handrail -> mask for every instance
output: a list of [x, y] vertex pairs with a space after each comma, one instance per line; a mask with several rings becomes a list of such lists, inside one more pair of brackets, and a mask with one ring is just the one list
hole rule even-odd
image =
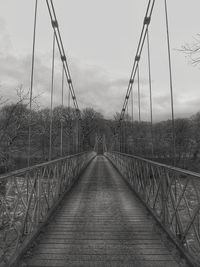
[[31, 243], [37, 235], [42, 225], [44, 225], [52, 213], [66, 193], [72, 186], [81, 173], [87, 166], [92, 159], [96, 156], [96, 153], [87, 151], [78, 154], [72, 155], [19, 170], [6, 174], [0, 177], [0, 266], [10, 267], [17, 262], [19, 258]]
[[104, 154], [109, 159], [122, 175], [140, 199], [155, 218], [184, 256], [190, 266], [200, 266], [200, 194], [200, 174], [182, 169], [135, 156], [112, 151]]
[[190, 175], [194, 177], [195, 178], [200, 178], [200, 173], [195, 172], [180, 168], [172, 166], [158, 162], [154, 161], [144, 158], [137, 156], [124, 153], [123, 153], [116, 151], [111, 152], [114, 153], [125, 156], [129, 158], [131, 158], [141, 160], [144, 162], [160, 167], [163, 167], [169, 170], [173, 170], [173, 171], [181, 173], [185, 175]]
[[[25, 172], [34, 170], [35, 169], [45, 166], [52, 165], [50, 164], [56, 163], [63, 160], [69, 159], [73, 157], [81, 155], [87, 153], [85, 152], [80, 152], [82, 153], [78, 153], [76, 154], [70, 155], [53, 160], [41, 163], [31, 166], [20, 169], [6, 173], [7, 174], [1, 174], [0, 176], [0, 180], [3, 179], [7, 178], [11, 176], [14, 176], [25, 173]], [[90, 152], [92, 151], [87, 151]]]

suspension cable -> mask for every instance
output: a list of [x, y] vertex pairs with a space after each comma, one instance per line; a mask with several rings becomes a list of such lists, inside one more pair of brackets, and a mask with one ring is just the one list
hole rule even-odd
[[78, 153], [81, 152], [81, 138], [80, 140], [81, 136], [81, 132], [80, 129], [81, 131], [80, 124], [80, 119], [78, 119]]
[[133, 90], [131, 90], [131, 119], [132, 125], [133, 127], [134, 117], [134, 105], [133, 100], [134, 102], [133, 95]]
[[79, 145], [79, 121], [77, 117], [75, 119], [75, 125], [76, 123], [75, 130], [75, 152], [78, 153]]
[[139, 122], [141, 122], [141, 104], [140, 89], [140, 70], [139, 65], [138, 63], [137, 73], [138, 87], [138, 114]]
[[70, 97], [71, 97], [70, 93], [70, 89], [68, 89], [68, 125], [69, 129], [68, 134], [68, 154], [70, 153], [70, 149], [71, 137], [71, 115], [70, 104], [71, 106], [70, 101]]
[[122, 154], [123, 150], [123, 122], [124, 121], [120, 120], [120, 128], [119, 126], [120, 132], [120, 151]]
[[62, 158], [63, 154], [63, 117], [64, 113], [63, 115], [64, 109], [64, 67], [62, 64], [62, 80], [61, 91], [62, 89], [61, 94], [61, 133], [60, 140], [61, 138], [60, 143], [60, 155]]
[[124, 131], [123, 126], [124, 128], [123, 120], [122, 123], [122, 127], [121, 125], [122, 129], [122, 142], [121, 140], [122, 144], [122, 153], [124, 153]]
[[55, 59], [55, 33], [53, 33], [53, 46], [52, 63], [52, 72], [51, 89], [51, 99], [50, 116], [50, 124], [49, 141], [49, 162], [52, 158], [52, 134], [53, 118], [53, 99], [54, 83], [54, 75]]
[[[53, 2], [53, 0], [46, 0], [46, 2], [50, 17], [52, 25], [55, 35], [56, 41], [60, 55], [61, 59], [63, 63], [65, 75], [68, 83], [69, 91], [71, 97], [75, 108], [75, 114], [77, 118], [81, 120], [81, 116], [80, 109], [79, 109], [75, 93], [74, 88], [72, 81], [71, 75], [69, 69], [64, 47], [60, 31], [56, 14]], [[72, 143], [74, 143], [74, 150], [76, 150], [76, 146], [75, 148], [76, 142], [76, 138], [72, 136]], [[70, 97], [69, 100], [70, 102]]]
[[56, 41], [60, 55], [62, 62], [63, 62], [64, 70], [68, 84], [71, 96], [72, 96], [72, 98], [76, 112], [76, 116], [80, 118], [80, 112], [77, 101], [73, 85], [71, 75], [70, 73], [68, 64], [64, 47], [60, 31], [56, 14], [53, 2], [52, 0], [46, 0], [46, 2], [50, 17], [52, 25], [55, 35]]
[[33, 86], [34, 74], [35, 56], [35, 50], [36, 38], [37, 20], [38, 4], [38, 0], [36, 0], [35, 3], [35, 8], [34, 21], [33, 38], [32, 55], [31, 77], [30, 94], [29, 106], [30, 112], [29, 116], [28, 139], [28, 166], [30, 166], [31, 147], [31, 116], [32, 110], [33, 92]]
[[164, 0], [165, 6], [165, 13], [166, 25], [167, 43], [168, 53], [169, 71], [170, 85], [171, 103], [171, 108], [172, 126], [172, 131], [173, 149], [173, 161], [174, 167], [176, 164], [176, 147], [175, 124], [174, 107], [173, 86], [172, 69], [171, 55], [170, 38], [169, 32], [169, 28], [168, 13], [167, 2], [168, 1]]
[[122, 152], [121, 147], [121, 142], [122, 138], [121, 135], [122, 133], [121, 120], [117, 127], [118, 128], [119, 136], [119, 152]]
[[71, 116], [70, 103], [70, 89], [68, 89], [68, 125], [69, 129], [68, 134], [68, 142], [67, 140], [68, 148], [68, 154], [70, 153], [70, 149], [71, 137], [71, 124], [72, 124], [71, 120]]
[[128, 139], [129, 127], [129, 101], [127, 104], [127, 115], [126, 130], [126, 153], [129, 153]]
[[68, 92], [68, 107], [69, 109], [71, 105], [70, 100], [71, 94], [70, 93], [70, 89]]
[[149, 78], [149, 83], [150, 99], [150, 115], [151, 131], [151, 146], [152, 158], [154, 155], [154, 150], [153, 133], [153, 112], [152, 95], [152, 85], [151, 68], [151, 63], [150, 46], [149, 29], [147, 29], [147, 42], [148, 58], [148, 62]]
[[126, 122], [122, 121], [122, 152], [125, 153], [125, 123]]
[[118, 123], [117, 132], [117, 143], [116, 147], [119, 152], [121, 152], [121, 131], [120, 126]]
[[134, 129], [134, 105], [133, 100], [134, 102], [133, 95], [133, 90], [131, 90], [131, 131], [132, 129], [131, 134], [131, 140], [132, 144], [131, 153], [133, 154], [134, 149], [133, 138], [133, 132], [132, 132]]
[[[176, 142], [175, 127], [175, 123], [174, 106], [173, 87], [172, 67], [171, 54], [170, 38], [169, 29], [168, 10], [167, 5], [167, 1], [165, 0], [164, 1], [165, 14], [166, 26], [167, 42], [168, 56], [169, 70], [170, 86], [171, 104], [171, 109], [172, 127], [172, 133], [173, 151], [173, 157], [172, 155], [173, 161], [172, 163], [175, 167], [176, 165]], [[177, 186], [176, 179], [174, 179], [175, 183], [175, 189], [174, 187], [175, 195], [175, 199], [177, 202]], [[175, 229], [177, 235], [179, 231], [179, 227], [177, 223], [177, 217], [175, 220]]]
[[147, 33], [147, 29], [150, 23], [153, 10], [155, 2], [155, 0], [149, 0], [145, 16], [142, 29], [136, 54], [134, 62], [131, 73], [131, 75], [128, 86], [125, 99], [124, 102], [121, 113], [120, 120], [123, 119], [125, 112], [127, 104], [127, 95], [129, 98], [130, 93], [132, 89], [136, 74], [138, 66], [140, 60], [146, 37]]

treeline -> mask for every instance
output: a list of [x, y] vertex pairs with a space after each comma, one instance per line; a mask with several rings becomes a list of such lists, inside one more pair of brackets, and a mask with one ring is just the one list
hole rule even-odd
[[[174, 156], [172, 132], [172, 124], [170, 120], [154, 123], [152, 128], [150, 122], [131, 122], [131, 118], [126, 117], [124, 122], [121, 123], [121, 127], [119, 127], [119, 114], [116, 114], [112, 120], [108, 120], [104, 119], [103, 115], [91, 108], [86, 108], [81, 111], [81, 120], [77, 119], [76, 112], [73, 108], [57, 106], [53, 109], [52, 132], [52, 159], [82, 151], [94, 149], [96, 140], [105, 140], [104, 148], [111, 149], [140, 156], [171, 165], [174, 161]], [[28, 105], [23, 103], [23, 100], [17, 103], [11, 104], [4, 104], [0, 109], [0, 173], [3, 173], [27, 166], [29, 127], [30, 122], [31, 134], [31, 154], [31, 165], [49, 160], [50, 126], [50, 110], [47, 108], [30, 111]], [[200, 171], [200, 112], [190, 118], [176, 119], [175, 122], [176, 165], [180, 167], [196, 171]], [[63, 145], [61, 154], [61, 124], [63, 127]]]
[[[126, 119], [126, 121], [122, 123], [120, 128], [116, 132], [117, 124], [112, 128], [113, 135], [115, 135], [114, 149], [123, 151], [123, 152], [136, 155], [172, 165], [174, 162], [174, 147], [172, 125], [171, 120], [163, 121], [153, 124], [151, 128], [151, 123], [145, 122], [136, 122], [132, 123], [130, 118]], [[195, 171], [200, 171], [200, 112], [189, 118], [180, 118], [175, 120], [175, 162], [177, 166]]]
[[[0, 173], [2, 173], [27, 166], [27, 162], [29, 133], [31, 133], [30, 156], [31, 165], [49, 160], [50, 128], [50, 111], [48, 108], [36, 110], [30, 112], [28, 105], [21, 102], [14, 104], [8, 104], [1, 107], [0, 112]], [[77, 153], [81, 150], [93, 149], [95, 142], [95, 133], [100, 131], [99, 128], [102, 124], [103, 116], [99, 113], [90, 108], [84, 109], [81, 113], [81, 121], [77, 118], [75, 110], [69, 107], [65, 108], [58, 106], [53, 109], [52, 124], [52, 159], [71, 154]], [[63, 138], [62, 155], [61, 153], [61, 122], [63, 129]]]

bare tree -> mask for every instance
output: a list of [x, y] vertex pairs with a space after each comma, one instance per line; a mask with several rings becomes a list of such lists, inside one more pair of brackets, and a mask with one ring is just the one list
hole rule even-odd
[[17, 99], [16, 103], [10, 103], [2, 97], [0, 99], [1, 108], [0, 113], [0, 150], [0, 160], [1, 172], [8, 171], [10, 168], [11, 163], [10, 162], [11, 159], [10, 156], [12, 153], [12, 149], [14, 149], [16, 139], [21, 138], [24, 133], [24, 129], [27, 124], [28, 116], [27, 112], [28, 98], [29, 93], [27, 92], [21, 86], [16, 89]]
[[182, 52], [185, 54], [186, 54], [187, 57], [191, 63], [191, 64], [195, 66], [200, 64], [200, 34], [196, 34], [198, 35], [194, 38], [193, 42], [184, 44], [180, 50]]

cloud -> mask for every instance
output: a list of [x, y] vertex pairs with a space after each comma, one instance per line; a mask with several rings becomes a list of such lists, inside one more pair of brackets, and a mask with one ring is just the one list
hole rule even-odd
[[0, 19], [0, 42], [1, 46], [0, 51], [0, 55], [4, 55], [11, 51], [12, 50], [12, 46], [11, 42], [10, 37], [7, 31], [5, 22], [1, 17]]
[[[100, 112], [106, 117], [111, 118], [116, 112], [120, 112], [123, 102], [127, 87], [127, 77], [115, 77], [100, 67], [83, 63], [76, 59], [72, 58], [70, 61], [70, 68], [75, 90], [80, 108], [91, 107]], [[0, 57], [0, 74], [1, 72], [0, 81], [1, 86], [0, 90], [0, 94], [13, 101], [15, 98], [15, 91], [18, 86], [22, 84], [24, 88], [28, 90], [30, 85], [31, 56], [16, 56], [9, 54], [5, 56], [1, 54]], [[34, 84], [34, 95], [40, 95], [38, 100], [41, 107], [50, 106], [51, 72], [51, 65], [50, 54], [45, 54], [37, 55], [35, 61]], [[199, 97], [188, 98], [188, 95], [182, 93], [181, 97], [178, 93], [175, 96], [175, 109], [176, 117], [189, 117], [199, 109]], [[154, 121], [170, 118], [170, 95], [163, 92], [154, 91], [153, 96], [153, 109]], [[150, 120], [149, 95], [149, 91], [147, 80], [143, 79], [142, 81], [141, 100], [141, 110], [142, 119], [146, 120]], [[61, 76], [62, 70], [60, 62], [56, 62], [54, 86], [54, 105], [58, 105], [61, 104]], [[134, 91], [134, 114], [137, 119], [138, 108], [137, 87], [135, 84]], [[68, 103], [68, 87], [66, 82], [65, 85], [65, 103]]]
[[[120, 109], [124, 95], [125, 89], [127, 86], [127, 79], [123, 78], [110, 78], [109, 73], [108, 73], [99, 67], [91, 65], [85, 65], [76, 59], [72, 59], [70, 66], [73, 81], [77, 98], [80, 108], [91, 107], [101, 112], [106, 116], [112, 116], [116, 111]], [[15, 100], [15, 93], [13, 93], [18, 86], [22, 84], [24, 88], [28, 90], [30, 86], [31, 56], [24, 56], [18, 57], [10, 54], [5, 56], [0, 56], [0, 74], [1, 72], [0, 81], [1, 86], [0, 93], [5, 97], [11, 100]], [[34, 83], [34, 95], [41, 95], [39, 99], [40, 104], [42, 107], [49, 106], [50, 102], [51, 74], [51, 67], [50, 54], [41, 54], [36, 56], [35, 60]], [[54, 105], [57, 105], [61, 103], [61, 64], [56, 63], [54, 85]], [[65, 94], [65, 102], [67, 102], [68, 93]], [[67, 93], [68, 88], [66, 82], [65, 90]]]
[[[91, 107], [100, 112], [107, 118], [111, 118], [116, 112], [120, 112], [123, 104], [129, 79], [129, 72], [127, 75], [108, 72], [103, 68], [80, 60], [76, 58], [69, 58], [69, 65], [76, 95], [80, 108]], [[19, 85], [23, 85], [24, 89], [29, 90], [30, 86], [31, 60], [31, 55], [15, 55], [12, 49], [12, 44], [8, 35], [4, 21], [0, 18], [0, 40], [1, 44], [0, 53], [0, 95], [11, 101], [15, 101], [16, 95], [15, 90]], [[50, 107], [51, 73], [51, 52], [41, 53], [37, 53], [35, 59], [34, 84], [34, 96], [41, 95], [37, 100], [41, 107]], [[175, 112], [176, 117], [188, 117], [199, 110], [200, 95], [195, 92], [189, 94], [185, 84], [181, 84], [180, 88], [175, 94], [174, 100]], [[158, 82], [153, 83], [153, 117], [154, 121], [171, 118], [169, 89], [165, 90], [166, 85], [163, 80]], [[141, 76], [141, 111], [142, 119], [146, 120], [150, 120], [149, 93], [148, 79]], [[62, 65], [57, 54], [54, 84], [54, 106], [61, 104], [61, 81]], [[134, 89], [134, 117], [138, 118], [138, 109], [137, 80]], [[68, 101], [68, 86], [65, 82], [65, 105]]]

